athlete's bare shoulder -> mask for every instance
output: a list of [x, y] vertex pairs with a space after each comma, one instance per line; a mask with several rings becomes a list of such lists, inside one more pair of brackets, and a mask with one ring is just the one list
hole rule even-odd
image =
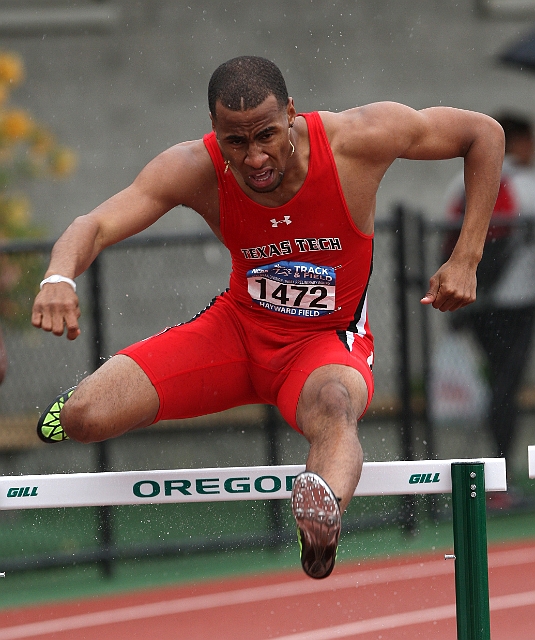
[[199, 204], [207, 201], [214, 192], [217, 198], [217, 180], [214, 168], [208, 152], [202, 140], [196, 140], [179, 143], [167, 149], [154, 158], [141, 172], [136, 180], [151, 191], [158, 193], [159, 197], [168, 199], [174, 206], [183, 205], [196, 209]]
[[377, 102], [336, 113], [332, 112], [319, 112], [334, 153], [362, 159], [375, 160], [379, 162], [389, 162], [403, 154], [414, 134], [415, 129], [418, 125], [418, 112], [402, 104], [393, 102]]

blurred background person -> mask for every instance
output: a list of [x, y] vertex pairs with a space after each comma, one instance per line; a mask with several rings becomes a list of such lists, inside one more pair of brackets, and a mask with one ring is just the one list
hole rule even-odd
[[[488, 416], [488, 424], [494, 447], [493, 455], [510, 458], [519, 416], [517, 397], [529, 359], [535, 319], [535, 248], [533, 228], [535, 221], [535, 170], [534, 166], [535, 144], [532, 124], [529, 119], [513, 112], [504, 112], [494, 116], [504, 129], [506, 142], [501, 184], [486, 242], [483, 257], [478, 268], [478, 290], [476, 303], [455, 313], [451, 318], [451, 326], [455, 329], [467, 329], [472, 333], [485, 355], [491, 395]], [[450, 187], [446, 197], [446, 214], [449, 221], [459, 223], [464, 214], [464, 176], [459, 174]], [[489, 506], [504, 508], [513, 506], [517, 499], [514, 493], [490, 495]], [[447, 234], [444, 250], [449, 250], [458, 235], [457, 230]]]

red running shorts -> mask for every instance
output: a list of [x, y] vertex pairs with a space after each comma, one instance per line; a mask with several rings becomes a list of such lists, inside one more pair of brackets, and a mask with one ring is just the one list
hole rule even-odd
[[[374, 385], [371, 364], [373, 356], [373, 343], [371, 339], [348, 332], [303, 330], [276, 332], [241, 312], [227, 292], [216, 298], [212, 305], [188, 322], [165, 330], [118, 352], [133, 359], [148, 376], [158, 393], [160, 402], [159, 411], [154, 421], [188, 418], [222, 411], [234, 407], [249, 404], [269, 404], [277, 406], [287, 423], [301, 433], [296, 421], [296, 413], [299, 396], [307, 378], [316, 368], [330, 364], [340, 364], [354, 368], [364, 377], [368, 390], [367, 408], [372, 398]], [[351, 352], [346, 342], [352, 343]]]

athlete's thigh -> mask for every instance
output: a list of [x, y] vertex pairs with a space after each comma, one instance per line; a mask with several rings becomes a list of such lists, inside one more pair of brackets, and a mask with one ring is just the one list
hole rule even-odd
[[131, 359], [123, 355], [116, 355], [106, 362], [95, 372], [82, 381], [62, 410], [62, 424], [71, 438], [84, 442], [97, 441], [115, 437], [133, 429], [151, 424], [158, 411], [159, 399], [154, 387], [142, 369]]
[[252, 386], [249, 373], [249, 359], [243, 344], [240, 325], [225, 303], [213, 305], [192, 321], [169, 329], [120, 352], [134, 359], [146, 374], [156, 390], [159, 400], [159, 409], [153, 421], [186, 418], [217, 412], [240, 405], [260, 402]]

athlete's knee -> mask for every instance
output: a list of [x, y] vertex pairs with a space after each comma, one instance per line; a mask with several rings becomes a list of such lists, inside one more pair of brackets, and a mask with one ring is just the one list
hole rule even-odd
[[317, 387], [313, 400], [314, 410], [333, 420], [346, 419], [350, 421], [356, 420], [355, 411], [350, 392], [346, 386], [342, 381], [335, 379], [329, 379], [324, 381]]
[[330, 414], [354, 415], [355, 411], [354, 403], [349, 390], [343, 382], [338, 380], [333, 380], [325, 383], [320, 390], [319, 397], [320, 406], [322, 406], [324, 411]]
[[91, 402], [87, 398], [86, 394], [75, 391], [62, 408], [60, 418], [61, 426], [70, 439], [82, 443], [90, 443], [100, 440], [99, 433], [99, 422]]
[[308, 413], [308, 417], [323, 416], [338, 422], [343, 421], [355, 424], [365, 408], [368, 396], [367, 386], [362, 376], [355, 372], [337, 368], [331, 371], [324, 369], [311, 376], [303, 389], [299, 403], [298, 412], [301, 416]]

